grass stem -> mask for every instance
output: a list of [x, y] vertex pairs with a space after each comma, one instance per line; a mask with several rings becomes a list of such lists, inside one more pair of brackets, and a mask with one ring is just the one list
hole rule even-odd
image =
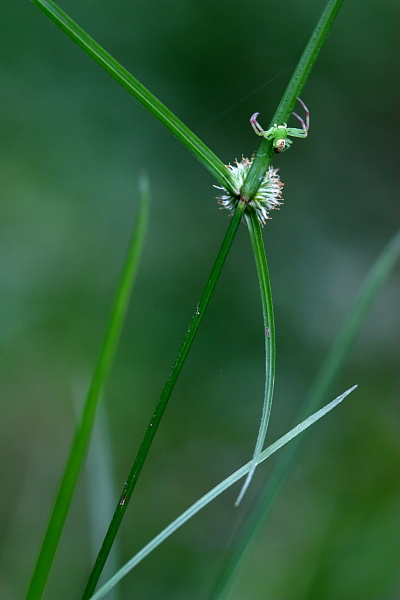
[[134, 489], [170, 397], [205, 311], [242, 218], [246, 205], [240, 201], [232, 218], [199, 303], [196, 309], [176, 359], [164, 388], [157, 403], [129, 475], [127, 479], [104, 540], [81, 600], [87, 600], [93, 593], [104, 566]]
[[[270, 127], [276, 124], [280, 125], [289, 120], [296, 101], [296, 97], [300, 96], [316, 60], [333, 24], [335, 18], [339, 10], [343, 0], [329, 0], [326, 5], [318, 22], [311, 36], [274, 115], [269, 126]], [[248, 201], [253, 198], [261, 184], [264, 175], [271, 163], [273, 152], [273, 140], [268, 140], [264, 138], [256, 155], [241, 191], [242, 198]]]

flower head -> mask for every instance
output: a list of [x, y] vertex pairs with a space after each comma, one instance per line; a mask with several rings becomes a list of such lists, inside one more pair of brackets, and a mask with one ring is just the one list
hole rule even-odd
[[[267, 219], [272, 218], [267, 215], [270, 210], [279, 210], [279, 207], [283, 202], [281, 191], [284, 184], [280, 180], [277, 170], [270, 166], [265, 174], [262, 182], [256, 194], [249, 203], [256, 211], [260, 223], [264, 225]], [[233, 166], [229, 164], [227, 167], [235, 176], [238, 180], [241, 188], [243, 185], [249, 171], [252, 161], [246, 158], [242, 158], [240, 162], [236, 160]], [[234, 213], [240, 199], [233, 195], [223, 186], [213, 186], [224, 192], [217, 198], [222, 207]]]

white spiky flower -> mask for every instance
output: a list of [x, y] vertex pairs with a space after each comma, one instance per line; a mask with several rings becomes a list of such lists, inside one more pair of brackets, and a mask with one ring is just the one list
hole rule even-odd
[[[270, 210], [279, 210], [279, 206], [283, 203], [281, 192], [283, 185], [278, 174], [278, 170], [270, 166], [265, 174], [262, 182], [256, 194], [249, 203], [256, 211], [259, 220], [262, 225], [270, 218], [268, 214]], [[239, 181], [240, 189], [243, 185], [249, 171], [252, 161], [243, 157], [239, 163], [236, 159], [235, 165], [227, 165], [227, 167], [237, 179]], [[222, 207], [233, 213], [238, 205], [239, 198], [230, 193], [224, 186], [213, 186], [224, 192], [217, 198]]]

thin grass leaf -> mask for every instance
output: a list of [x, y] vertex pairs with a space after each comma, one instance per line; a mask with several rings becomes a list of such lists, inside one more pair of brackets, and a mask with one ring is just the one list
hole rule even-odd
[[265, 379], [264, 398], [262, 413], [258, 435], [250, 468], [248, 474], [238, 497], [236, 501], [235, 506], [239, 505], [249, 485], [257, 466], [259, 457], [262, 450], [266, 435], [271, 411], [274, 387], [276, 355], [274, 314], [271, 289], [267, 262], [262, 235], [261, 227], [255, 210], [251, 209], [246, 216], [246, 220], [249, 232], [256, 264], [261, 294], [264, 327], [266, 375]]
[[160, 396], [128, 477], [124, 486], [120, 499], [116, 508], [83, 595], [83, 600], [87, 600], [93, 593], [106, 561], [118, 530], [128, 505], [133, 491], [163, 415], [192, 343], [207, 306], [240, 223], [246, 206], [243, 202], [239, 202], [236, 210], [232, 218], [204, 290], [191, 321], [190, 325], [164, 388]]
[[[148, 555], [154, 550], [180, 527], [218, 496], [248, 473], [253, 463], [249, 462], [239, 469], [207, 493], [176, 519], [141, 550], [131, 559], [107, 582], [88, 600], [100, 600], [109, 591], [128, 573]], [[356, 384], [334, 400], [299, 424], [263, 451], [258, 458], [258, 464], [264, 461], [283, 446], [301, 433], [334, 408], [358, 386]]]
[[76, 431], [59, 489], [27, 594], [26, 600], [39, 600], [42, 596], [56, 551], [86, 453], [88, 447], [100, 394], [104, 387], [112, 364], [135, 278], [144, 241], [148, 218], [149, 194], [149, 187], [146, 179], [142, 179], [140, 183], [140, 204], [126, 259], [118, 285], [102, 345], [95, 367], [85, 403], [80, 423]]
[[38, 7], [96, 62], [134, 97], [177, 137], [180, 142], [189, 149], [204, 166], [209, 170], [219, 183], [229, 189], [233, 194], [238, 195], [238, 183], [233, 175], [212, 151], [163, 104], [106, 51], [51, 0], [32, 0]]
[[[360, 291], [359, 295], [328, 356], [323, 364], [297, 417], [300, 421], [308, 413], [316, 410], [322, 404], [349, 355], [359, 332], [375, 298], [394, 267], [400, 256], [400, 232], [398, 232], [387, 245], [372, 267]], [[292, 471], [301, 453], [301, 446], [305, 443], [307, 435], [294, 441], [282, 454], [278, 463], [269, 477], [257, 501], [236, 535], [210, 596], [210, 600], [220, 600], [226, 597], [232, 585], [238, 569], [258, 531], [265, 522], [273, 507], [281, 489]]]
[[[270, 123], [269, 128], [275, 124], [282, 124], [288, 121], [294, 107], [297, 97], [301, 96], [302, 91], [307, 81], [314, 64], [327, 37], [339, 10], [343, 0], [329, 0], [315, 28], [292, 76], [284, 94]], [[273, 152], [273, 141], [264, 138], [256, 155], [241, 191], [241, 197], [247, 201], [253, 198], [259, 188], [264, 175], [271, 163]]]

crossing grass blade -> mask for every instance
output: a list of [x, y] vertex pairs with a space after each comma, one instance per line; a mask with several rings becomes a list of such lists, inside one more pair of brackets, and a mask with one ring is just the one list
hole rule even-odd
[[102, 345], [95, 367], [87, 395], [81, 419], [75, 434], [59, 489], [37, 561], [25, 600], [39, 600], [42, 596], [62, 532], [90, 440], [99, 399], [106, 382], [114, 357], [116, 349], [137, 271], [146, 231], [148, 218], [149, 200], [149, 188], [147, 180], [143, 178], [140, 183], [140, 203], [135, 225], [110, 314]]
[[60, 8], [51, 0], [31, 0], [79, 46], [112, 77], [133, 96], [177, 137], [179, 141], [191, 151], [196, 157], [212, 174], [218, 182], [237, 196], [239, 192], [238, 183], [235, 177], [211, 150], [161, 102], [143, 85], [79, 26]]
[[[253, 463], [249, 462], [212, 489], [175, 520], [149, 543], [129, 561], [88, 600], [100, 600], [127, 574], [149, 554], [154, 550], [180, 527], [218, 496], [248, 473]], [[317, 421], [334, 408], [358, 386], [356, 384], [334, 400], [299, 424], [263, 451], [258, 458], [258, 464], [264, 461], [274, 453]]]

